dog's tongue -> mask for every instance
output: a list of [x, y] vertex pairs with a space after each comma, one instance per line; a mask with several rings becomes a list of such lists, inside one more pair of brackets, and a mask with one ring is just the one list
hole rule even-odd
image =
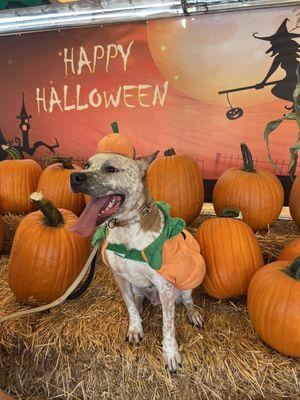
[[89, 202], [80, 216], [78, 220], [70, 229], [70, 231], [82, 237], [87, 237], [91, 235], [96, 227], [98, 215], [107, 203], [107, 197], [102, 198], [98, 199], [91, 198]]

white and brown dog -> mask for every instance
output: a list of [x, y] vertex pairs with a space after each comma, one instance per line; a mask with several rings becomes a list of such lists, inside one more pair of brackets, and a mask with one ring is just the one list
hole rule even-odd
[[[110, 221], [107, 225], [107, 236], [109, 243], [121, 244], [127, 248], [141, 250], [147, 247], [160, 235], [164, 228], [165, 218], [163, 214], [156, 204], [152, 202], [146, 186], [146, 176], [148, 167], [157, 155], [158, 152], [150, 156], [134, 160], [118, 154], [98, 154], [90, 158], [85, 171], [72, 173], [70, 182], [73, 192], [81, 192], [91, 195], [91, 200], [77, 222], [72, 229], [76, 234], [86, 237], [94, 233], [95, 227]], [[196, 326], [202, 327], [202, 317], [194, 305], [190, 290], [178, 290], [175, 285], [166, 279], [146, 262], [131, 260], [121, 257], [118, 253], [106, 250], [105, 257], [111, 268], [126, 304], [129, 316], [129, 326], [127, 336], [129, 342], [137, 344], [143, 339], [143, 331], [141, 315], [143, 300], [145, 296], [150, 299], [153, 304], [161, 303], [163, 315], [163, 351], [166, 363], [170, 372], [174, 372], [181, 363], [181, 357], [175, 335], [174, 317], [175, 311], [175, 299], [181, 299], [186, 309], [189, 321]], [[203, 275], [199, 280], [203, 280]]]

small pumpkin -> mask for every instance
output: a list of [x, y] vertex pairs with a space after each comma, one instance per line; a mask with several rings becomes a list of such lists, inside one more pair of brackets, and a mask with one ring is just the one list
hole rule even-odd
[[289, 207], [291, 216], [295, 224], [299, 227], [300, 227], [300, 175], [298, 175], [294, 181], [290, 192], [289, 201]]
[[285, 260], [290, 261], [294, 260], [297, 256], [300, 256], [300, 238], [296, 238], [286, 245], [282, 251], [279, 255], [277, 259], [278, 261]]
[[255, 169], [250, 151], [246, 144], [242, 143], [241, 148], [244, 164], [242, 169], [236, 168], [231, 168], [222, 173], [217, 181], [213, 191], [213, 203], [216, 214], [221, 213], [224, 208], [231, 207], [240, 209], [242, 213], [244, 221], [255, 231], [264, 229], [275, 222], [281, 212], [284, 202], [284, 193], [283, 188], [278, 178], [273, 174], [268, 171], [261, 169]]
[[126, 156], [130, 158], [135, 158], [135, 150], [133, 145], [131, 141], [124, 135], [120, 133], [117, 122], [113, 122], [111, 125], [113, 133], [107, 135], [102, 138], [99, 142], [97, 148], [97, 153], [117, 153]]
[[38, 305], [50, 303], [60, 297], [74, 281], [83, 267], [89, 255], [90, 245], [89, 238], [82, 238], [72, 233], [69, 229], [79, 219], [71, 211], [62, 209], [58, 210], [54, 205], [39, 192], [35, 192], [29, 197], [39, 210], [29, 214], [22, 220], [17, 229], [14, 239], [8, 266], [8, 282], [10, 287], [17, 299], [25, 303]]
[[205, 261], [207, 270], [202, 285], [203, 289], [209, 296], [220, 299], [229, 298], [246, 294], [249, 283], [252, 277], [257, 270], [263, 266], [263, 257], [257, 240], [252, 230], [245, 222], [231, 217], [239, 215], [236, 210], [224, 210], [220, 217], [212, 218], [205, 220], [200, 226], [196, 232], [195, 237], [199, 244], [201, 249], [201, 253]]
[[30, 201], [29, 197], [32, 192], [36, 190], [39, 178], [42, 172], [40, 165], [35, 161], [31, 159], [23, 159], [22, 154], [12, 147], [13, 146], [2, 145], [2, 148], [10, 155], [12, 159], [6, 160], [0, 162], [0, 210], [2, 214], [11, 213], [21, 214], [31, 212], [34, 208], [34, 204]]
[[249, 317], [256, 331], [263, 340], [274, 349], [289, 356], [300, 357], [300, 256], [293, 261], [278, 261], [268, 264], [256, 272], [249, 285], [248, 294], [247, 305]]
[[192, 223], [199, 214], [202, 208], [204, 200], [204, 190], [203, 181], [199, 165], [195, 159], [188, 155], [177, 155], [172, 147], [164, 152], [164, 157], [153, 161], [148, 170], [147, 177], [148, 187], [153, 198], [158, 201], [163, 201], [171, 205], [170, 214], [173, 217], [179, 217], [185, 220], [187, 224]]
[[73, 164], [71, 159], [58, 156], [56, 156], [49, 158], [48, 165], [42, 173], [38, 182], [37, 190], [42, 192], [56, 207], [66, 209], [72, 211], [77, 215], [81, 214], [85, 206], [84, 194], [80, 193], [72, 193], [70, 186], [70, 175], [76, 170], [82, 170], [80, 166]]

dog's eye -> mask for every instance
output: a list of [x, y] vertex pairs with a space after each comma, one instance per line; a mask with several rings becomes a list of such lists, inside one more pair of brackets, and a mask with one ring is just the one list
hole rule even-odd
[[119, 171], [118, 169], [112, 166], [108, 166], [105, 168], [105, 172], [110, 173], [115, 173]]
[[84, 166], [85, 169], [87, 170], [90, 166], [87, 162]]

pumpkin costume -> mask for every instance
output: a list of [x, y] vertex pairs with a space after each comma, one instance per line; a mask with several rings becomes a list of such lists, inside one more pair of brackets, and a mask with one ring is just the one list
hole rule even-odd
[[163, 202], [156, 202], [156, 204], [165, 217], [165, 225], [161, 234], [148, 246], [142, 250], [130, 249], [121, 244], [111, 244], [107, 239], [107, 226], [105, 225], [99, 228], [95, 233], [92, 241], [93, 247], [102, 240], [102, 246], [101, 250], [104, 263], [109, 266], [105, 251], [112, 251], [120, 257], [141, 262], [147, 263], [161, 275], [178, 289], [183, 290], [192, 289], [200, 285], [204, 277], [206, 269], [204, 260], [200, 253], [200, 248], [198, 243], [189, 232], [184, 229], [185, 223], [181, 218], [171, 218], [169, 214], [170, 206]]

